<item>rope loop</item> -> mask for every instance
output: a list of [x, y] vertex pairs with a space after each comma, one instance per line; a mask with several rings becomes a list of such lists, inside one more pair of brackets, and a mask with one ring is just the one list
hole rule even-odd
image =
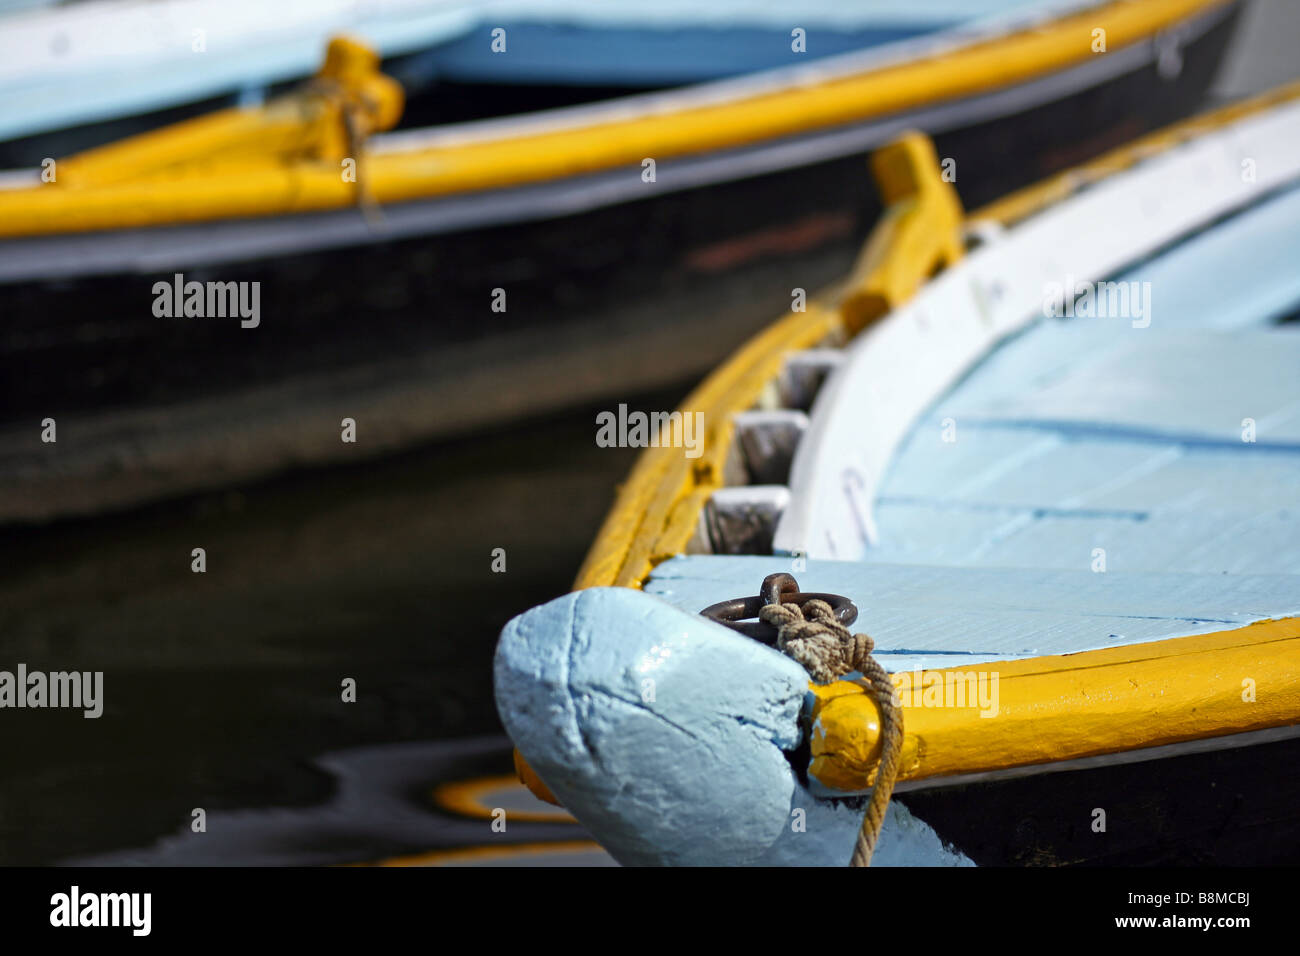
[[850, 865], [856, 867], [869, 867], [898, 774], [903, 740], [903, 715], [896, 689], [885, 670], [871, 655], [875, 643], [866, 633], [853, 634], [838, 620], [829, 603], [819, 599], [809, 599], [802, 606], [794, 603], [773, 603], [765, 605], [759, 611], [759, 619], [777, 629], [776, 647], [802, 666], [817, 683], [826, 684], [856, 672], [862, 677], [848, 678], [866, 690], [880, 709], [883, 741], [881, 758]]

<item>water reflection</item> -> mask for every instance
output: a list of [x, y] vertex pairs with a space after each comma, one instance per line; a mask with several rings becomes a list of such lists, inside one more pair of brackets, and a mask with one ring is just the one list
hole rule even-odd
[[[450, 741], [397, 744], [335, 752], [312, 762], [331, 782], [331, 794], [323, 803], [303, 808], [271, 808], [216, 812], [207, 817], [205, 832], [195, 833], [189, 825], [147, 847], [70, 860], [85, 865], [295, 865], [328, 864], [346, 860], [388, 866], [505, 865], [613, 865], [613, 861], [568, 814], [540, 801], [507, 776], [466, 777], [477, 769], [510, 765], [510, 742], [500, 735]], [[492, 826], [492, 809], [505, 809], [504, 829]], [[454, 787], [463, 799], [439, 800], [437, 793]], [[455, 781], [430, 788], [429, 780]]]
[[[77, 712], [9, 710], [0, 742], [0, 863], [101, 862], [355, 863], [482, 842], [489, 824], [435, 809], [430, 793], [440, 781], [510, 773], [509, 751], [500, 730], [491, 696], [490, 660], [497, 633], [508, 617], [565, 591], [636, 451], [595, 447], [593, 408], [352, 468], [290, 476], [271, 483], [108, 518], [8, 531], [0, 545], [0, 668], [104, 670], [104, 715], [87, 721]], [[583, 839], [573, 824], [519, 821], [509, 827], [509, 842]], [[633, 407], [671, 408], [686, 390], [686, 384], [642, 398]], [[191, 549], [207, 551], [207, 572], [191, 573]], [[207, 813], [207, 834], [189, 832], [195, 807]], [[506, 573], [491, 571], [493, 548], [506, 549]], [[356, 680], [357, 702], [342, 702], [341, 681]]]

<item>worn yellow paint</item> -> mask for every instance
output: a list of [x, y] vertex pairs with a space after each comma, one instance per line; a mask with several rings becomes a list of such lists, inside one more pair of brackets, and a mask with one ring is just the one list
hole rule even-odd
[[[805, 85], [798, 84], [718, 102], [697, 103], [684, 108], [420, 150], [381, 152], [367, 157], [366, 187], [373, 201], [381, 204], [518, 185], [639, 164], [646, 156], [660, 160], [740, 146], [854, 122], [1017, 85], [1097, 57], [1091, 48], [1093, 28], [1105, 27], [1110, 52], [1148, 39], [1189, 17], [1235, 0], [1147, 0], [1140, 4], [1119, 0], [1008, 35], [983, 40], [933, 56]], [[338, 208], [356, 202], [356, 187], [341, 180], [337, 162], [320, 158], [276, 156], [270, 160], [249, 152], [247, 161], [173, 170], [170, 176], [153, 175], [118, 181], [60, 181], [0, 192], [0, 236], [23, 236], [285, 214]], [[151, 135], [153, 146], [168, 154], [167, 135], [181, 136], [177, 151], [209, 141], [185, 125]], [[280, 131], [282, 118], [252, 115], [240, 120], [226, 116], [234, 134], [261, 123]]]
[[[920, 682], [909, 672], [892, 675], [902, 697], [905, 737], [898, 780], [906, 781], [985, 772], [1076, 759], [1290, 725], [1300, 722], [1300, 618], [1287, 618], [1214, 633], [1078, 653], [926, 671]], [[879, 709], [856, 683], [813, 685], [810, 775], [832, 790], [855, 792], [869, 788], [881, 750]], [[922, 688], [932, 679], [943, 681], [980, 671], [997, 675], [997, 714], [984, 718], [979, 707], [927, 706]], [[1244, 700], [1246, 680], [1253, 681], [1253, 701]]]
[[992, 221], [1008, 227], [1079, 192], [1094, 183], [1128, 169], [1147, 158], [1280, 105], [1300, 99], [1300, 80], [1278, 87], [1259, 95], [1169, 126], [1110, 151], [1097, 158], [1013, 193], [971, 212], [968, 217], [969, 222]]

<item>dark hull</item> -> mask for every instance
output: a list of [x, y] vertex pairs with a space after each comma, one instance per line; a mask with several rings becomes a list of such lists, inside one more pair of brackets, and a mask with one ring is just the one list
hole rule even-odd
[[[897, 800], [980, 866], [1116, 865], [1247, 866], [1300, 864], [1300, 737], [1286, 740], [1140, 762], [899, 794]], [[1105, 833], [1092, 830], [1097, 807], [1105, 811]]]
[[[182, 260], [158, 270], [18, 281], [0, 285], [0, 492], [0, 520], [40, 520], [229, 483], [297, 465], [354, 456], [699, 377], [789, 305], [794, 287], [814, 293], [845, 274], [880, 210], [862, 150], [836, 158], [560, 215], [326, 247], [187, 266]], [[968, 209], [1194, 112], [1204, 98], [1236, 21], [1235, 9], [1182, 49], [1182, 69], [1176, 79], [1164, 78], [1153, 62], [1042, 105], [936, 133], [938, 153], [957, 160], [957, 187]], [[152, 314], [153, 284], [181, 271], [187, 280], [261, 283], [261, 325], [247, 331], [234, 319], [159, 319]], [[59, 421], [59, 445], [42, 446], [37, 425], [47, 415]], [[339, 442], [340, 417], [358, 419], [358, 445]], [[60, 247], [41, 248], [47, 262], [71, 261]], [[496, 288], [506, 290], [506, 312], [491, 310]], [[103, 236], [89, 242], [122, 243], [123, 237]]]

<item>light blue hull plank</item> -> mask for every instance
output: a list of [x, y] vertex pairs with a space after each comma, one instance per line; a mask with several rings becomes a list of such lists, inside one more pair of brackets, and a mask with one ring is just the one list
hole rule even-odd
[[1300, 336], [1289, 330], [1262, 332], [1152, 332], [1132, 329], [1130, 334], [1049, 377], [999, 385], [998, 392], [973, 401], [961, 393], [941, 404], [940, 413], [953, 421], [1055, 432], [1067, 437], [1096, 435], [1154, 442], [1171, 440], [1193, 445], [1222, 445], [1251, 454], [1243, 439], [1243, 420], [1257, 421], [1255, 444], [1266, 449], [1300, 450]]
[[[971, 381], [939, 404], [936, 417], [954, 419], [959, 433], [962, 424], [1026, 429], [1029, 442], [1045, 431], [1067, 438], [1098, 436], [1154, 442], [1172, 441], [1237, 449], [1246, 464], [1260, 448], [1300, 452], [1300, 335], [1292, 329], [1224, 332], [1197, 330], [1115, 329], [1116, 319], [1080, 319], [1078, 329], [1068, 329], [1054, 319], [1007, 345], [1007, 351], [1051, 352], [1056, 355], [1078, 348], [1068, 365], [1057, 360], [1037, 373], [1016, 378], [1002, 377], [997, 354], [973, 374]], [[1257, 423], [1254, 443], [1243, 442], [1243, 421], [1248, 418]], [[908, 466], [900, 459], [896, 471]]]
[[658, 566], [644, 590], [688, 612], [698, 612], [713, 603], [756, 594], [763, 577], [774, 572], [792, 572], [804, 590], [837, 593], [851, 598], [860, 610], [854, 630], [870, 634], [876, 642], [876, 656], [890, 672], [1075, 652], [1236, 628], [1261, 620], [1300, 614], [1300, 576], [1104, 572], [879, 564], [812, 560], [797, 570], [789, 558], [709, 555], [678, 557]]
[[1202, 573], [1300, 573], [1300, 453], [1183, 446], [1173, 443], [1030, 435], [1022, 430], [968, 425], [953, 444], [942, 443], [939, 426], [914, 434], [876, 505], [880, 541], [863, 559], [891, 563], [919, 563], [1128, 571], [1157, 570]]
[[1149, 281], [1152, 288], [1152, 326], [1157, 329], [1168, 327], [1225, 329], [1265, 325], [1295, 310], [1300, 301], [1300, 190], [1290, 190], [1182, 243], [1151, 262], [1139, 266], [1120, 279], [1127, 281]]
[[1300, 191], [1290, 191], [1215, 227], [1119, 277], [1118, 282], [1149, 283], [1149, 312], [1137, 321], [1132, 316], [1048, 318], [998, 349], [915, 426], [888, 470], [875, 506], [879, 542], [860, 557], [871, 562], [1092, 570], [1247, 574], [1300, 573], [1300, 325], [1274, 323], [1300, 306]]
[[[1072, 516], [1029, 512], [999, 513], [946, 510], [939, 506], [880, 508], [881, 520], [890, 522], [888, 534], [870, 554], [870, 560], [891, 563], [925, 561], [977, 567], [1035, 567], [1059, 569], [1092, 568], [1111, 572], [1142, 571], [1155, 567], [1199, 574], [1267, 574], [1300, 572], [1300, 519], [1295, 515], [1262, 514], [1250, 517], [1209, 511], [1199, 516], [1205, 526], [1222, 525], [1207, 535], [1199, 525], [1177, 517], [1159, 516], [1145, 520], [1080, 513]], [[943, 536], [933, 531], [937, 522], [945, 523]]]
[[[1127, 339], [1098, 348], [1099, 329], [1053, 323], [1029, 332], [975, 374], [914, 429], [887, 474], [877, 505], [878, 546], [862, 556], [865, 560], [969, 565], [1107, 569], [1245, 573], [1300, 572], [1300, 333], [1291, 329], [1234, 332], [1130, 330], [1146, 344]], [[1007, 368], [1032, 363], [1044, 369], [1038, 378], [1017, 377]], [[1066, 367], [1051, 357], [1071, 353], [1087, 357]]]

